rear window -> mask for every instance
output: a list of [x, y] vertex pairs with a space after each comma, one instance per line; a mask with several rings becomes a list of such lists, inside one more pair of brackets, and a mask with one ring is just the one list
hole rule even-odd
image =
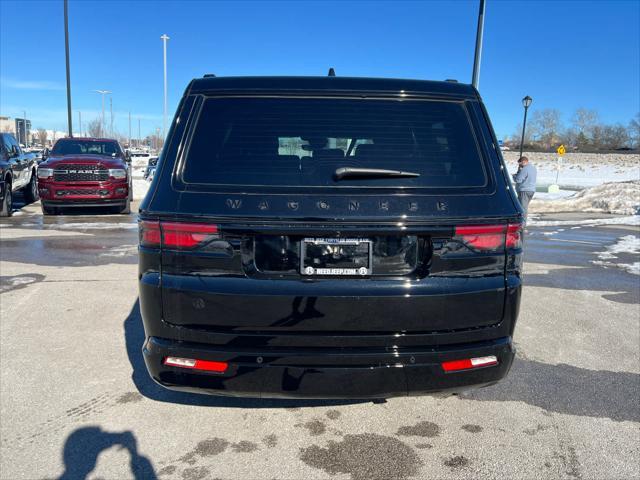
[[120, 148], [116, 142], [98, 141], [70, 140], [59, 140], [54, 146], [51, 152], [54, 155], [69, 155], [88, 154], [110, 156], [116, 155], [121, 156]]
[[[249, 98], [218, 99], [209, 98], [204, 101], [182, 172], [182, 180], [188, 183], [249, 186], [352, 187], [480, 187], [486, 185], [486, 175], [465, 106], [462, 102], [351, 99]], [[368, 168], [408, 171], [420, 175], [412, 178], [345, 178], [337, 181], [335, 171], [343, 167]]]

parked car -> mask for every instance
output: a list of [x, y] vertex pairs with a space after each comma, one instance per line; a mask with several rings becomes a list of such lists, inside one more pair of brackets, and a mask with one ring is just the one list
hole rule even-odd
[[507, 375], [514, 357], [512, 338], [520, 304], [523, 213], [511, 186], [489, 119], [478, 92], [470, 85], [448, 82], [331, 77], [219, 78], [194, 79], [186, 89], [167, 137], [162, 164], [140, 210], [139, 298], [146, 337], [142, 352], [153, 380], [170, 389], [245, 396], [331, 398], [377, 398], [460, 390], [493, 384]]
[[156, 167], [158, 159], [158, 157], [156, 156], [150, 156], [146, 167], [143, 176], [144, 179], [149, 180], [149, 177], [151, 177], [151, 181], [155, 172]]
[[132, 195], [129, 161], [116, 140], [97, 138], [64, 138], [57, 141], [50, 152], [45, 151], [44, 155], [46, 159], [38, 168], [38, 186], [41, 199], [43, 215], [58, 213], [61, 209], [69, 207], [108, 207], [116, 213], [129, 214]]
[[24, 152], [12, 134], [8, 133], [0, 133], [0, 216], [6, 217], [12, 215], [13, 205], [13, 194], [18, 191], [23, 191], [25, 202], [30, 203], [37, 201], [38, 197], [38, 192], [36, 175], [37, 163], [34, 155]]

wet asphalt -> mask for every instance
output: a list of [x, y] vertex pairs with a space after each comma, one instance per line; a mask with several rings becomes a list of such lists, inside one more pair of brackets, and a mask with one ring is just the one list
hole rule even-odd
[[512, 478], [640, 478], [640, 276], [628, 272], [625, 265], [640, 261], [637, 253], [624, 252], [602, 259], [599, 254], [625, 236], [640, 236], [637, 226], [580, 225], [585, 216], [560, 214], [543, 219], [570, 222], [554, 226], [529, 226], [526, 241], [526, 287], [515, 338], [519, 354], [509, 375], [501, 384], [455, 396], [394, 398], [382, 403], [355, 401], [286, 401], [222, 398], [165, 391], [149, 380], [139, 351], [144, 337], [137, 298], [136, 216], [106, 215], [96, 211], [44, 218], [37, 203], [20, 209], [14, 217], [0, 220], [0, 479], [60, 478], [267, 479]]

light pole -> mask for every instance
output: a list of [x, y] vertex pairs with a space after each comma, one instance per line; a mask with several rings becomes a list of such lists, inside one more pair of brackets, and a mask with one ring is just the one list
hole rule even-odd
[[138, 118], [138, 136], [137, 145], [136, 145], [139, 149], [141, 142], [141, 131], [140, 122], [140, 118]]
[[73, 138], [72, 125], [72, 116], [71, 97], [70, 74], [69, 47], [68, 20], [68, 1], [64, 0], [64, 19], [65, 41], [66, 69], [66, 78], [67, 100], [68, 128], [68, 136]]
[[131, 114], [129, 111], [128, 116], [128, 125], [129, 127], [128, 144], [129, 150], [131, 147]]
[[100, 131], [101, 136], [104, 136], [105, 126], [105, 95], [113, 93], [111, 91], [105, 90], [94, 90], [94, 92], [96, 92], [102, 95], [102, 107], [101, 128], [101, 133]]
[[485, 0], [480, 0], [478, 19], [474, 61], [472, 79], [472, 84], [477, 90], [479, 87], [479, 76], [481, 59], [483, 36], [484, 25], [485, 5]]
[[114, 136], [113, 127], [113, 114], [112, 101], [112, 97], [110, 97], [110, 136], [112, 137]]
[[160, 37], [163, 42], [163, 58], [164, 80], [164, 98], [163, 121], [163, 137], [167, 136], [166, 135], [167, 113], [167, 45], [167, 41], [170, 37], [164, 34]]
[[83, 135], [82, 130], [82, 126], [81, 111], [78, 111], [79, 129], [79, 133], [82, 138]]
[[524, 140], [526, 125], [527, 113], [528, 109], [532, 102], [532, 98], [531, 97], [527, 95], [522, 99], [522, 103], [524, 108], [524, 116], [522, 133], [521, 138], [520, 149], [520, 153], [519, 158], [522, 157]]

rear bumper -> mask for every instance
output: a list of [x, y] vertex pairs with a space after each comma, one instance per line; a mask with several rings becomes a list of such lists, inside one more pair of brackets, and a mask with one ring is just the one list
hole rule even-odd
[[[496, 383], [508, 373], [515, 355], [510, 336], [488, 341], [424, 349], [404, 349], [400, 352], [368, 350], [364, 351], [337, 349], [318, 350], [300, 349], [289, 349], [242, 350], [152, 337], [148, 337], [143, 348], [144, 359], [149, 373], [156, 382], [169, 389], [233, 396], [301, 398], [381, 398], [442, 392], [454, 392]], [[230, 363], [227, 371], [221, 374], [196, 371], [163, 365], [163, 360], [167, 355]], [[498, 357], [498, 365], [469, 370], [445, 373], [441, 366], [442, 362], [490, 355]]]

